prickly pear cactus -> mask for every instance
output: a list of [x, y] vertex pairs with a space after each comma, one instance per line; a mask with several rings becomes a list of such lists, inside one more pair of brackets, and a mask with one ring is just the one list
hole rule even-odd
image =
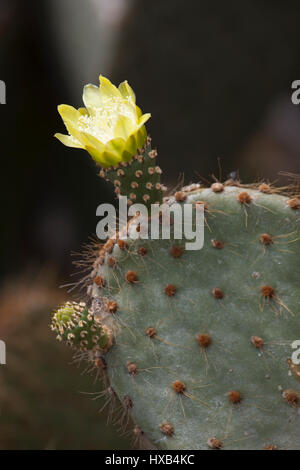
[[[138, 228], [133, 218], [130, 222], [127, 239], [116, 236], [95, 252], [88, 290], [90, 301], [89, 323], [77, 312], [73, 311], [76, 321], [58, 322], [65, 316], [55, 313], [54, 328], [58, 331], [59, 339], [66, 339], [72, 347], [79, 347], [89, 359], [101, 361], [107, 392], [120, 398], [125, 415], [133, 418], [135, 425], [134, 432], [139, 439], [145, 436], [159, 449], [300, 449], [300, 370], [291, 360], [293, 340], [300, 339], [300, 273], [298, 266], [300, 255], [300, 201], [295, 197], [280, 195], [279, 191], [266, 184], [245, 187], [236, 182], [229, 181], [224, 184], [216, 182], [209, 189], [192, 184], [164, 200], [172, 207], [173, 203], [192, 204], [195, 213], [201, 204], [205, 215], [205, 241], [202, 250], [190, 251], [185, 249], [185, 239], [155, 240], [137, 239], [134, 233]], [[131, 161], [118, 163], [104, 172], [119, 172], [118, 189], [127, 181], [127, 170], [132, 178], [132, 165], [154, 157], [146, 146]], [[152, 199], [150, 185], [145, 188], [151, 202], [157, 202], [157, 192]], [[89, 331], [92, 327], [101, 331], [105, 339], [100, 343], [101, 334]], [[139, 190], [139, 199], [145, 195]]]

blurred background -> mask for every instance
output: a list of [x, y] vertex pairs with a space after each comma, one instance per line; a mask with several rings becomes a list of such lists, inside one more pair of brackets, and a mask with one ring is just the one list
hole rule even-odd
[[0, 365], [0, 449], [130, 449], [130, 436], [120, 436], [114, 426], [106, 426], [107, 412], [98, 413], [104, 399], [93, 400], [102, 387], [91, 375], [85, 374], [72, 363], [72, 353], [56, 342], [48, 327], [51, 310], [67, 298], [77, 299], [79, 293], [59, 286], [73, 282], [75, 270], [70, 252], [79, 252], [96, 229], [96, 206], [114, 197], [110, 187], [96, 175], [96, 168], [86, 152], [66, 149], [52, 137], [55, 132], [65, 132], [56, 108], [61, 102], [81, 107], [82, 87], [87, 83], [97, 83], [99, 72], [118, 83], [126, 78], [136, 91], [139, 107], [153, 115], [147, 127], [158, 150], [165, 183], [172, 188], [183, 174], [186, 183], [215, 175], [224, 179], [233, 171], [238, 171], [243, 183], [263, 178], [286, 184], [279, 171], [300, 173], [300, 107], [291, 103], [291, 83], [300, 77], [300, 3], [296, 1], [231, 0], [215, 2], [204, 0], [46, 0], [40, 1], [0, 0], [0, 79], [6, 83], [6, 104], [0, 104], [2, 219], [0, 235], [1, 258], [0, 307], [0, 338], [7, 344], [7, 365]]

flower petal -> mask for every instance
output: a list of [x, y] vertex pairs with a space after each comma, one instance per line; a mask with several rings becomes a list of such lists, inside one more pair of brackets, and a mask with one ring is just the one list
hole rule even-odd
[[136, 104], [135, 108], [137, 109], [135, 109], [137, 117], [140, 118], [142, 115], [142, 111]]
[[137, 137], [137, 133], [135, 132], [131, 135], [130, 135], [126, 141], [125, 148], [126, 151], [129, 156], [129, 158], [127, 157], [126, 161], [130, 160], [132, 157], [132, 156], [136, 154], [138, 146]]
[[93, 136], [84, 132], [82, 132], [87, 141], [86, 148], [94, 160], [101, 165], [105, 167], [112, 166], [116, 165], [121, 159], [121, 157], [113, 146], [109, 146], [108, 144], [104, 144], [97, 139]]
[[78, 129], [78, 120], [81, 115], [82, 114], [73, 107], [68, 105], [61, 105], [59, 106], [58, 107], [58, 111], [62, 118], [64, 122], [65, 126], [69, 133], [71, 135], [84, 146], [85, 146], [85, 141], [83, 137], [81, 132]]
[[78, 112], [82, 115], [87, 115], [89, 114], [87, 109], [83, 107], [79, 108], [78, 107]]
[[132, 89], [126, 80], [119, 85], [119, 89], [123, 98], [129, 100], [131, 100], [134, 104], [136, 100], [136, 99], [134, 91]]
[[57, 138], [65, 145], [78, 148], [85, 148], [96, 162], [104, 167], [114, 166], [123, 161], [129, 161], [144, 144], [147, 136], [145, 125], [151, 115], [147, 113], [143, 115], [141, 110], [135, 103], [135, 95], [127, 81], [122, 82], [117, 89], [107, 78], [100, 75], [100, 87], [91, 84], [84, 86], [83, 99], [86, 108], [82, 107], [77, 110], [73, 106], [59, 105], [58, 110], [70, 135], [56, 134]]
[[114, 155], [115, 157], [115, 164], [121, 161], [122, 159], [122, 153], [125, 146], [125, 140], [121, 138], [115, 138], [106, 143], [106, 148], [109, 153]]
[[83, 101], [90, 114], [95, 114], [95, 112], [96, 108], [100, 108], [102, 106], [100, 92], [98, 87], [94, 85], [90, 84], [84, 86], [83, 95]]
[[116, 124], [114, 128], [114, 136], [117, 138], [122, 138], [126, 140], [135, 130], [136, 128], [133, 123], [131, 119], [125, 116], [121, 115], [118, 119]]
[[65, 146], [70, 147], [85, 149], [85, 145], [84, 147], [76, 138], [72, 136], [66, 135], [59, 133], [57, 133], [53, 136], [55, 137], [65, 145]]
[[62, 104], [57, 107], [58, 111], [64, 122], [69, 121], [67, 122], [74, 125], [72, 126], [76, 126], [78, 119], [78, 111], [73, 107], [68, 105]]
[[117, 87], [110, 82], [111, 81], [101, 75], [99, 76], [100, 86], [100, 93], [101, 97], [106, 98], [110, 98], [114, 96], [119, 98], [123, 98], [120, 92]]
[[145, 114], [140, 117], [138, 122], [139, 126], [141, 126], [150, 119], [151, 115], [150, 113], [147, 113]]
[[88, 145], [87, 144], [86, 149], [91, 156], [95, 162], [104, 168], [107, 168], [111, 166], [110, 161], [105, 158], [104, 153], [99, 151], [93, 147]]
[[147, 134], [145, 126], [142, 126], [138, 131], [136, 134], [137, 142], [137, 146], [138, 148], [142, 148], [144, 146], [147, 136]]
[[85, 132], [82, 132], [83, 137], [85, 138], [87, 143], [86, 145], [92, 147], [93, 147], [99, 151], [100, 152], [104, 152], [105, 148], [105, 144], [102, 143], [102, 142], [92, 135]]

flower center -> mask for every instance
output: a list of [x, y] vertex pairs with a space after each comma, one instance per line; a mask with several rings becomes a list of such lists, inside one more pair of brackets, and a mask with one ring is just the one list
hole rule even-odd
[[118, 119], [123, 116], [129, 118], [133, 126], [137, 127], [137, 119], [134, 111], [128, 103], [124, 102], [124, 100], [114, 97], [112, 97], [103, 99], [103, 105], [100, 107], [95, 107], [91, 109], [91, 114], [80, 116], [78, 120], [78, 129], [82, 132], [86, 132], [99, 140], [104, 144], [113, 139], [113, 138], [122, 137], [120, 134], [115, 132], [115, 129]]

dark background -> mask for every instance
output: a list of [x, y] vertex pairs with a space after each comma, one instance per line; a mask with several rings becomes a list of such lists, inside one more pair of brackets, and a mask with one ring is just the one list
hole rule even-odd
[[[58, 286], [71, 282], [75, 270], [70, 253], [79, 250], [95, 231], [97, 206], [104, 201], [113, 201], [112, 189], [96, 176], [96, 168], [87, 153], [62, 146], [52, 135], [65, 130], [56, 109], [61, 102], [81, 107], [82, 86], [89, 82], [97, 84], [99, 72], [116, 83], [127, 79], [136, 92], [138, 105], [152, 116], [147, 128], [157, 146], [166, 184], [173, 187], [184, 173], [186, 183], [215, 175], [224, 178], [232, 171], [238, 171], [242, 182], [249, 182], [262, 177], [285, 185], [287, 181], [278, 174], [282, 170], [300, 174], [300, 108], [291, 103], [291, 82], [300, 78], [300, 3], [295, 1], [236, 1], [150, 0], [46, 0], [32, 1], [0, 0], [0, 79], [6, 83], [6, 104], [0, 106], [2, 212], [0, 238], [1, 253], [0, 318], [0, 336], [7, 344], [7, 366], [0, 366], [0, 448], [129, 448], [130, 435], [120, 438], [113, 427], [105, 427], [106, 414], [96, 414], [103, 402], [80, 396], [79, 391], [96, 392], [102, 389], [89, 375], [82, 375], [70, 364], [71, 354], [55, 341], [48, 329], [50, 310], [70, 295]], [[221, 176], [217, 160], [221, 161]]]

